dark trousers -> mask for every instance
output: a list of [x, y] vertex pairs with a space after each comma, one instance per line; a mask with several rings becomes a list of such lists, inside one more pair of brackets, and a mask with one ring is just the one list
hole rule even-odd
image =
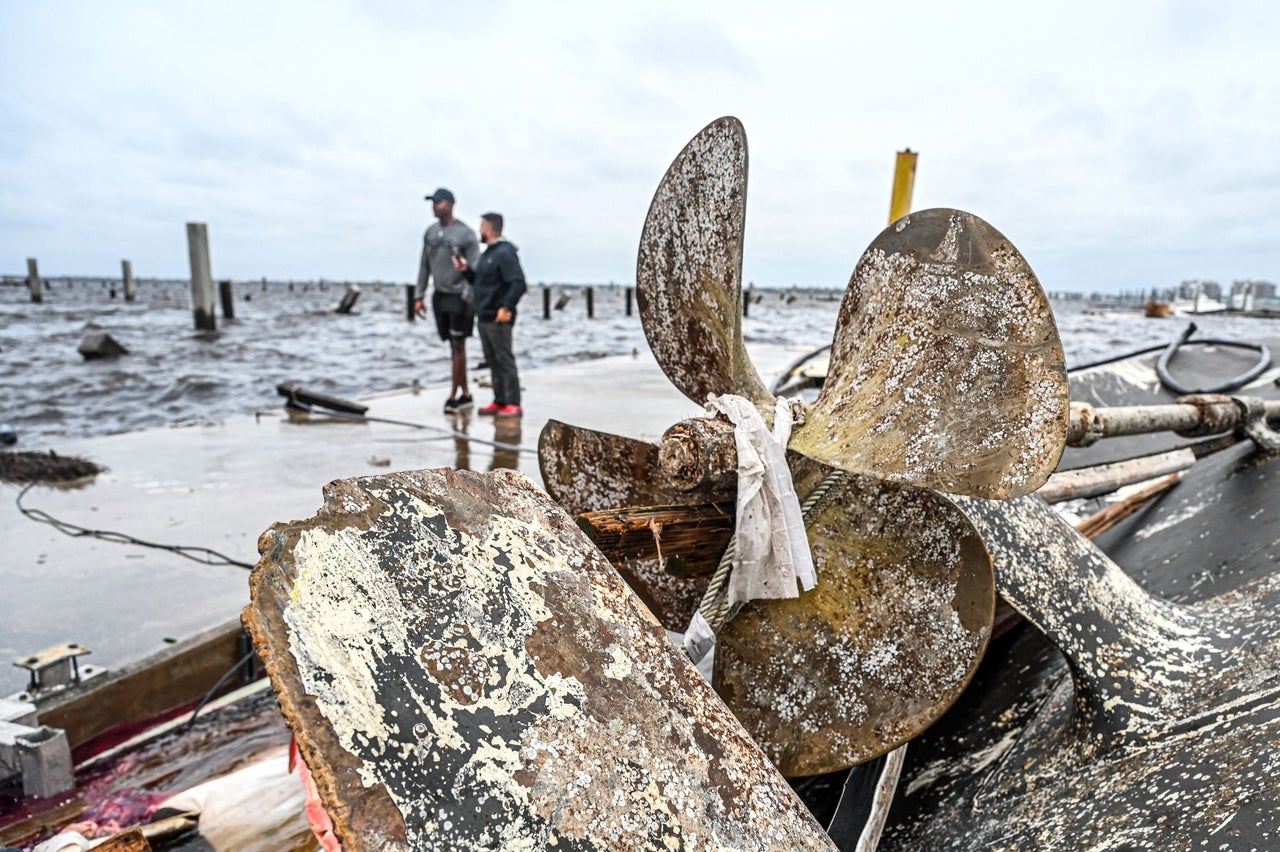
[[513, 322], [499, 323], [482, 321], [477, 324], [484, 357], [490, 368], [495, 402], [501, 405], [521, 405], [521, 400], [519, 380], [512, 341]]

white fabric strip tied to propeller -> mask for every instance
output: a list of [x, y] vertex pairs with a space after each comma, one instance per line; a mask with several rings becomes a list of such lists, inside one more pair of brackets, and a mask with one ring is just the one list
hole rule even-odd
[[[800, 588], [809, 592], [816, 584], [816, 572], [805, 529], [802, 511], [786, 458], [786, 447], [798, 414], [803, 411], [784, 398], [775, 399], [774, 430], [769, 429], [755, 404], [741, 395], [725, 394], [708, 396], [707, 411], [724, 415], [734, 426], [738, 471], [733, 563], [727, 587], [727, 604], [731, 612], [750, 600], [796, 598]], [[715, 631], [701, 611], [695, 613], [685, 634], [684, 645], [695, 665], [704, 659], [715, 645]]]

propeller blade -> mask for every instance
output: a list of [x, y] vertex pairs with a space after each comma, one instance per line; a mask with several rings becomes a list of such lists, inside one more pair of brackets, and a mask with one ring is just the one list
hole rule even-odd
[[880, 234], [860, 259], [842, 301], [831, 357], [832, 370], [804, 425], [796, 429], [788, 447], [826, 464], [908, 484], [986, 498], [1016, 497], [1036, 490], [1056, 467], [1064, 447], [1069, 405], [1063, 350], [1048, 300], [1025, 259], [1007, 239], [982, 219], [955, 209], [931, 209], [905, 216]]
[[1077, 733], [1108, 747], [1186, 732], [1186, 720], [1207, 720], [1215, 709], [1233, 707], [1262, 691], [1276, 692], [1280, 665], [1280, 575], [1273, 575], [1211, 602], [1191, 605], [1165, 600], [1148, 593], [1103, 551], [1069, 525], [1051, 506], [1037, 495], [1000, 503], [961, 497], [954, 501], [980, 532], [992, 555], [1001, 595], [1063, 652], [1070, 664], [1075, 689], [1074, 712]]
[[[897, 823], [889, 846], [895, 849], [1032, 849], [1271, 849], [1280, 833], [1280, 776], [1276, 745], [1280, 732], [1280, 575], [1271, 573], [1221, 595], [1194, 603], [1178, 603], [1152, 596], [1035, 495], [999, 503], [958, 497], [955, 504], [968, 514], [990, 547], [1001, 593], [1062, 651], [1070, 665], [1071, 678], [1044, 682], [1029, 706], [1026, 693], [1002, 693], [995, 701], [1007, 710], [988, 732], [999, 738], [999, 746], [972, 752], [983, 760], [954, 760], [931, 750], [929, 768], [915, 774], [910, 787], [919, 786], [919, 798], [905, 802], [903, 810], [920, 818]], [[948, 731], [950, 742], [967, 744], [989, 735], [963, 726]], [[1219, 575], [1233, 585], [1249, 574], [1248, 558]], [[1194, 498], [1197, 507], [1223, 495], [1211, 487]], [[1041, 665], [1021, 655], [1010, 658], [1007, 669]], [[1160, 819], [1170, 801], [1175, 801], [1177, 818]], [[1218, 555], [1202, 575], [1210, 577], [1222, 564]], [[1258, 532], [1234, 532], [1238, 540]]]
[[742, 289], [741, 277], [747, 169], [747, 146], [744, 128], [736, 118], [724, 116], [700, 131], [675, 159], [659, 185], [647, 215], [639, 247], [636, 278], [637, 301], [646, 337], [663, 371], [679, 390], [701, 406], [710, 394], [736, 393], [761, 404], [772, 405], [772, 398], [748, 358], [741, 335]]
[[717, 636], [714, 683], [720, 695], [785, 776], [803, 776], [839, 770], [881, 755], [921, 733], [953, 703], [968, 682], [985, 649], [994, 617], [995, 581], [991, 561], [974, 526], [948, 500], [933, 492], [854, 475], [831, 491], [809, 517], [808, 534], [818, 572], [818, 585], [795, 599], [750, 602]]
[[548, 421], [539, 435], [538, 450], [539, 465], [545, 490], [572, 515], [625, 506], [668, 504], [674, 502], [662, 487], [657, 445], [640, 440], [574, 426], [553, 419]]
[[640, 440], [570, 425], [553, 419], [548, 421], [540, 434], [538, 446], [539, 464], [545, 490], [572, 515], [623, 507], [714, 503], [733, 499], [733, 482], [727, 490], [706, 485], [685, 492], [667, 485], [658, 463], [659, 446]]
[[[727, 491], [707, 485], [685, 492], [667, 486], [658, 465], [658, 446], [647, 442], [549, 420], [539, 436], [539, 462], [545, 490], [573, 516], [623, 507], [714, 503], [733, 499], [734, 486], [731, 482]], [[669, 629], [684, 630], [708, 583], [707, 577], [689, 578], [671, 576], [658, 559], [630, 559], [614, 561], [614, 566], [659, 621]]]
[[485, 474], [445, 469], [334, 481], [325, 487], [325, 507], [312, 519], [276, 525], [260, 539], [263, 556], [251, 579], [251, 602], [243, 614], [343, 849], [561, 849], [588, 852], [622, 849], [713, 848], [833, 849], [822, 829], [684, 656], [669, 640], [568, 516], [526, 477], [511, 470]]

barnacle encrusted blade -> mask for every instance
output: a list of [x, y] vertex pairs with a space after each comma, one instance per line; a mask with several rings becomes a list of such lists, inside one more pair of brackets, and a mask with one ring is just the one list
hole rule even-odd
[[[1149, 594], [1035, 494], [1002, 503], [959, 497], [955, 501], [979, 529], [992, 555], [1001, 595], [1054, 643], [1068, 661], [1071, 677], [1053, 680], [1054, 667], [1031, 676], [1044, 678], [1035, 697], [1021, 708], [1006, 694], [982, 693], [999, 715], [988, 732], [964, 723], [947, 733], [954, 755], [930, 751], [929, 767], [913, 777], [919, 796], [904, 803], [905, 818], [892, 827], [885, 847], [900, 850], [962, 847], [977, 849], [1270, 849], [1280, 835], [1280, 623], [1280, 575], [1271, 572], [1227, 593], [1193, 603], [1173, 602]], [[1018, 654], [1001, 670], [1013, 681], [1027, 681], [1028, 657]]]
[[818, 573], [818, 586], [794, 599], [750, 602], [723, 630], [716, 645], [715, 680], [717, 691], [785, 776], [801, 776], [833, 771], [871, 759], [916, 736], [940, 716], [959, 696], [984, 653], [994, 616], [995, 584], [991, 561], [974, 526], [948, 500], [933, 492], [854, 475], [828, 493], [810, 517], [807, 530]]
[[708, 486], [686, 491], [676, 490], [663, 478], [659, 464], [659, 446], [649, 442], [563, 423], [553, 419], [547, 422], [539, 436], [538, 457], [541, 475], [547, 492], [572, 515], [627, 506], [651, 506], [681, 503], [696, 504], [731, 499], [733, 491]]
[[509, 470], [485, 474], [440, 469], [331, 482], [323, 509], [311, 520], [277, 525], [264, 534], [245, 619], [345, 850], [719, 848], [784, 850], [833, 848], [824, 833], [733, 717], [571, 519], [525, 477]]
[[660, 366], [675, 386], [692, 400], [702, 405], [709, 394], [737, 393], [759, 404], [772, 405], [772, 398], [749, 359], [742, 339], [742, 260], [748, 159], [745, 131], [737, 118], [723, 117], [709, 124], [686, 145], [666, 172], [654, 196], [644, 224], [637, 257], [636, 288], [638, 304], [646, 338]]
[[930, 209], [900, 219], [876, 238], [858, 263], [841, 304], [826, 382], [804, 425], [797, 428], [788, 447], [828, 465], [922, 487], [987, 498], [1016, 497], [1037, 489], [1055, 468], [1064, 448], [1069, 401], [1063, 351], [1048, 299], [1025, 259], [1003, 235], [977, 216], [953, 209]]

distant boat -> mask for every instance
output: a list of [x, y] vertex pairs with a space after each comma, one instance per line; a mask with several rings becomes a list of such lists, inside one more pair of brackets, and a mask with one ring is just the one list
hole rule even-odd
[[1179, 300], [1170, 304], [1170, 309], [1174, 315], [1188, 315], [1205, 314], [1225, 312], [1229, 307], [1220, 301], [1201, 295], [1192, 300]]
[[1200, 295], [1194, 299], [1169, 302], [1162, 302], [1151, 299], [1145, 304], [1144, 312], [1147, 317], [1156, 318], [1164, 318], [1172, 316], [1181, 316], [1218, 313], [1228, 311], [1228, 306], [1217, 300]]

